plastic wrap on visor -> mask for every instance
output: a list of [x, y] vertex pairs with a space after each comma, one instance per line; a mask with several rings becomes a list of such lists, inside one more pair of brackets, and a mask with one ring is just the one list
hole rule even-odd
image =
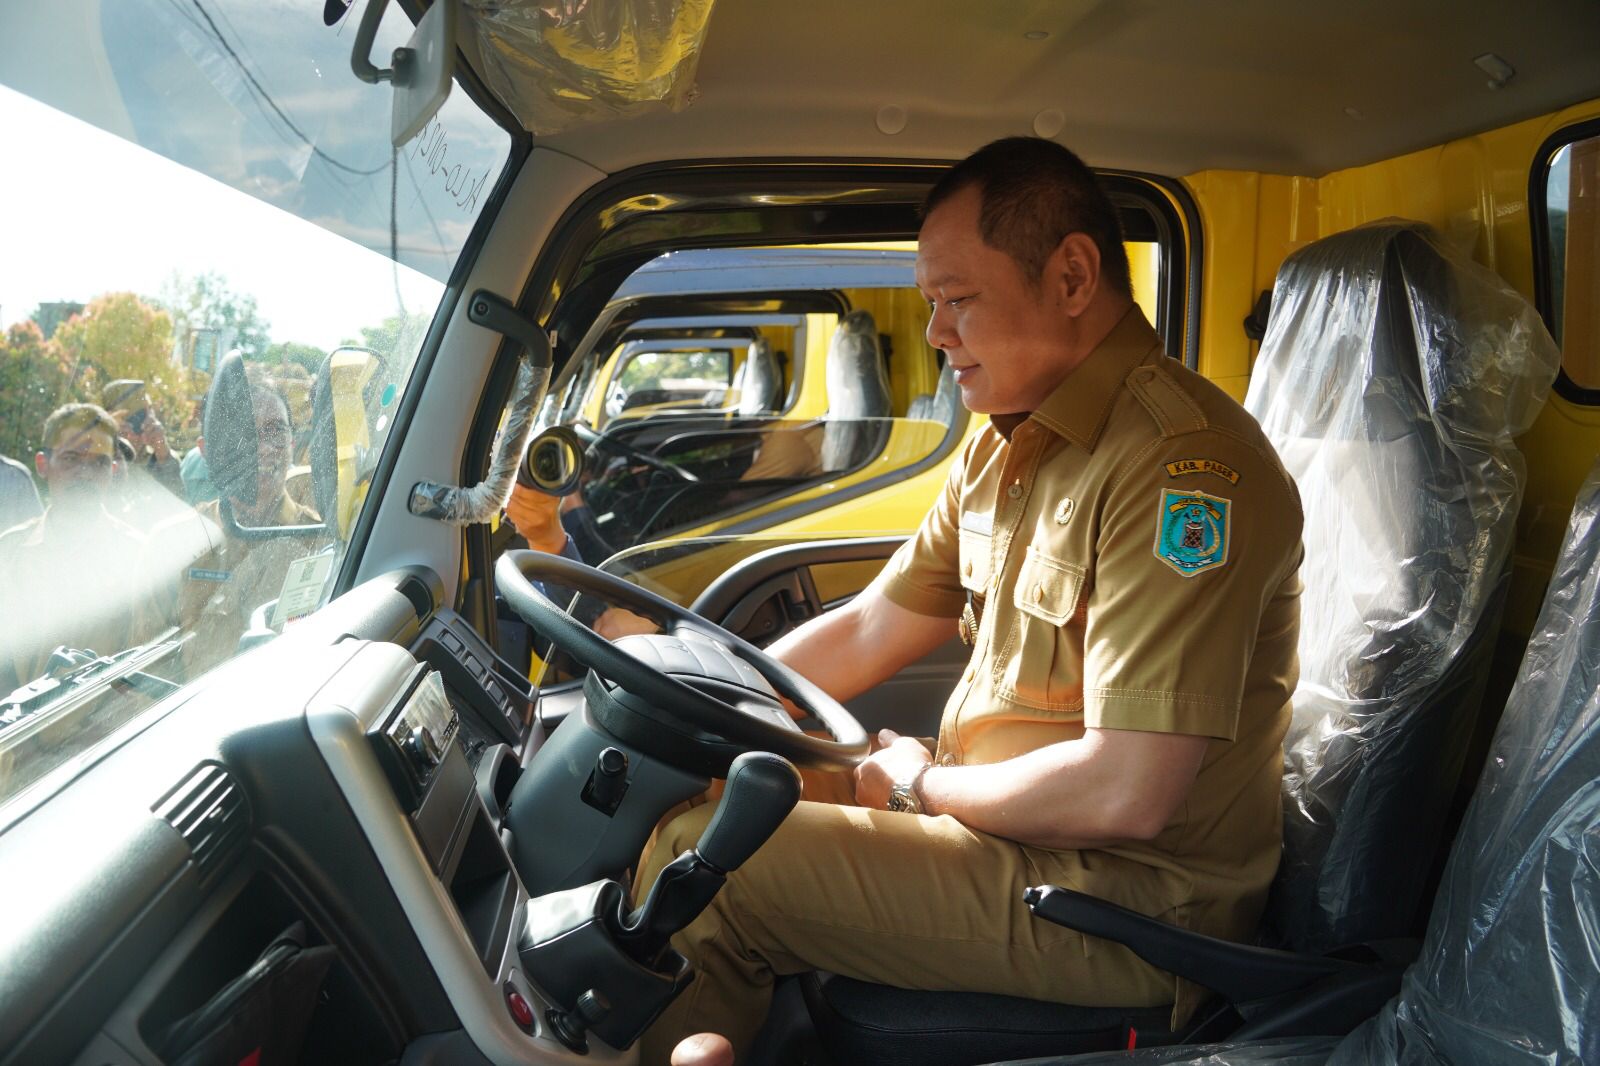
[[1422, 953], [1404, 977], [1401, 994], [1341, 1045], [1333, 1061], [1342, 1064], [1571, 1064], [1600, 1062], [1600, 815], [1600, 469], [1596, 465], [1580, 492], [1542, 609], [1437, 895]]
[[1451, 760], [1430, 750], [1435, 743], [1467, 743], [1478, 702], [1445, 697], [1455, 679], [1477, 662], [1481, 643], [1466, 644], [1482, 623], [1492, 627], [1525, 482], [1525, 463], [1513, 440], [1529, 428], [1550, 391], [1560, 354], [1535, 309], [1499, 276], [1459, 254], [1426, 225], [1391, 218], [1317, 241], [1288, 258], [1278, 273], [1272, 311], [1245, 405], [1261, 424], [1299, 488], [1305, 513], [1298, 684], [1285, 750], [1285, 865], [1275, 889], [1273, 920], [1304, 950], [1330, 950], [1346, 943], [1408, 934], [1424, 898], [1432, 851], [1412, 857], [1383, 842], [1370, 820], [1400, 809], [1429, 848], [1442, 828], [1452, 787], [1417, 797], [1425, 766]]
[[512, 405], [496, 439], [490, 471], [483, 481], [472, 487], [452, 486], [423, 481], [413, 486], [408, 505], [412, 514], [455, 524], [469, 524], [486, 522], [498, 515], [509, 497], [520, 461], [526, 447], [549, 382], [550, 368], [534, 366], [525, 361], [520, 364]]
[[695, 74], [714, 0], [466, 0], [465, 14], [481, 55], [479, 70], [490, 88], [530, 133], [548, 135], [581, 125], [627, 117], [658, 108], [681, 110], [691, 101]]

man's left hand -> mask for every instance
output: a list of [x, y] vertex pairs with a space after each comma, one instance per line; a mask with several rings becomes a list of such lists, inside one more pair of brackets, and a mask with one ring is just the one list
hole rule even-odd
[[890, 791], [894, 785], [910, 781], [933, 761], [931, 752], [914, 738], [901, 736], [889, 729], [883, 729], [877, 734], [878, 750], [857, 766], [854, 772], [855, 799], [859, 806], [878, 809], [887, 809]]

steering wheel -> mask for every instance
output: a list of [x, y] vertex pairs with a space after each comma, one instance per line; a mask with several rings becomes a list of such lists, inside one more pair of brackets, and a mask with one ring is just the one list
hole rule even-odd
[[[869, 753], [870, 741], [864, 729], [844, 707], [801, 675], [727, 630], [664, 598], [623, 579], [564, 557], [533, 550], [504, 552], [495, 566], [497, 587], [513, 610], [537, 632], [600, 678], [611, 681], [629, 697], [628, 713], [650, 719], [681, 737], [684, 722], [712, 736], [697, 739], [700, 746], [718, 746], [723, 739], [744, 750], [770, 751], [805, 767], [831, 770], [850, 769]], [[651, 619], [664, 627], [662, 635], [631, 636], [613, 643], [561, 610], [534, 582], [542, 581], [594, 595]], [[752, 670], [774, 690], [823, 723], [828, 739], [803, 733], [777, 700], [751, 689], [748, 671]], [[704, 684], [697, 687], [667, 671], [672, 663], [694, 663], [708, 670]], [[586, 684], [591, 701], [605, 694]]]
[[575, 424], [572, 428], [590, 448], [600, 448], [636, 460], [649, 467], [690, 483], [695, 483], [700, 480], [694, 473], [680, 466], [612, 436], [607, 432], [597, 432], [586, 426], [580, 428]]

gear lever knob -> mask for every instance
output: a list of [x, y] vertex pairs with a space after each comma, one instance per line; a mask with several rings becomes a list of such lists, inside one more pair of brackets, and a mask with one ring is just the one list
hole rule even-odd
[[736, 870], [769, 838], [798, 802], [801, 794], [801, 779], [795, 768], [785, 759], [767, 752], [747, 752], [734, 759], [727, 776], [725, 789], [715, 813], [700, 837], [696, 849], [703, 860], [722, 873]]

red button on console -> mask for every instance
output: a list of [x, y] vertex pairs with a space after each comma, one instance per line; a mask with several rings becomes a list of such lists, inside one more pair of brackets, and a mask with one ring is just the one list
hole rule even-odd
[[531, 1031], [534, 1021], [534, 1014], [532, 1008], [524, 996], [515, 990], [507, 991], [506, 998], [507, 1006], [514, 1021], [523, 1029]]

